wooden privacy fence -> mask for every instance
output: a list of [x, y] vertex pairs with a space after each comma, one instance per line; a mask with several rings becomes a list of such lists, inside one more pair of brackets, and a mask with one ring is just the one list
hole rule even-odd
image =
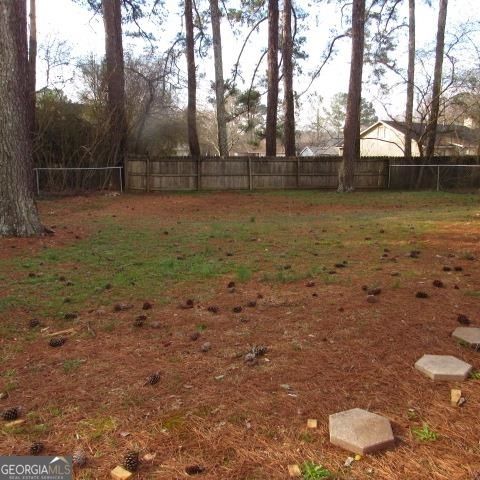
[[[146, 156], [131, 156], [127, 157], [126, 172], [126, 190], [150, 192], [172, 190], [226, 190], [243, 189], [247, 190], [262, 189], [336, 189], [338, 182], [338, 171], [342, 157], [203, 157], [196, 159], [187, 157], [150, 158]], [[388, 186], [389, 158], [379, 158], [363, 158], [356, 162], [355, 181], [356, 188], [384, 189]]]

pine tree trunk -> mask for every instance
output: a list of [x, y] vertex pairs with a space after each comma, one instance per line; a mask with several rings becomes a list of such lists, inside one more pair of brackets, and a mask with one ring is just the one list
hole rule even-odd
[[413, 112], [414, 94], [415, 66], [415, 55], [416, 51], [415, 38], [415, 0], [409, 0], [409, 25], [408, 48], [408, 58], [407, 81], [407, 92], [405, 118], [406, 125], [405, 142], [405, 156], [407, 161], [411, 161], [412, 155], [412, 151], [411, 147], [412, 141]]
[[200, 148], [197, 129], [196, 118], [196, 72], [194, 46], [193, 7], [192, 0], [185, 0], [185, 13], [186, 41], [187, 75], [188, 77], [188, 93], [187, 116], [187, 121], [188, 137], [190, 153], [192, 157], [200, 157]]
[[0, 162], [0, 236], [29, 236], [40, 235], [45, 231], [40, 222], [33, 194], [33, 170], [29, 107], [28, 71], [26, 2], [19, 0], [0, 0]]
[[218, 5], [218, 0], [210, 0], [210, 9], [212, 28], [212, 33], [214, 57], [215, 79], [216, 105], [217, 120], [218, 140], [218, 144], [220, 156], [224, 157], [228, 156], [228, 142], [226, 118], [225, 105], [225, 90], [223, 74], [222, 49], [220, 22], [220, 13]]
[[30, 131], [33, 137], [35, 130], [36, 104], [36, 68], [37, 46], [36, 15], [36, 0], [30, 0], [29, 27], [30, 25], [29, 38], [28, 63], [28, 84], [30, 104], [29, 108], [30, 122]]
[[279, 17], [278, 0], [268, 0], [268, 80], [266, 124], [266, 156], [276, 156], [277, 121], [278, 99], [278, 79], [279, 75], [278, 60], [278, 45], [279, 23]]
[[349, 192], [354, 190], [354, 178], [355, 162], [360, 158], [360, 124], [363, 62], [364, 46], [365, 8], [365, 0], [353, 0], [352, 21], [352, 48], [350, 74], [346, 116], [344, 130], [344, 144], [343, 159], [339, 171], [339, 179], [338, 192]]
[[125, 83], [123, 49], [122, 36], [122, 25], [121, 4], [121, 0], [102, 0], [102, 6], [105, 34], [106, 73], [107, 79], [107, 103], [108, 139], [109, 151], [107, 157], [108, 164], [123, 166], [125, 157], [127, 140], [127, 123], [125, 111]]
[[432, 98], [429, 119], [427, 126], [427, 133], [428, 131], [426, 150], [426, 157], [430, 160], [433, 156], [435, 152], [436, 135], [439, 113], [442, 78], [443, 59], [444, 53], [445, 33], [447, 12], [448, 0], [440, 0], [439, 3], [440, 8], [439, 9], [437, 33], [436, 46], [436, 53], [432, 93]]
[[295, 118], [294, 103], [293, 80], [293, 44], [291, 23], [292, 23], [292, 0], [284, 0], [283, 49], [283, 69], [284, 91], [284, 134], [285, 156], [295, 156], [296, 152], [295, 137]]

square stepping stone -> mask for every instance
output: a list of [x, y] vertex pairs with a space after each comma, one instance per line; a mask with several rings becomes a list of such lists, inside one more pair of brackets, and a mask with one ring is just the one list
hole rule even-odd
[[480, 328], [476, 327], [457, 327], [452, 334], [452, 337], [459, 341], [464, 342], [470, 346], [474, 348], [480, 348]]
[[357, 454], [365, 454], [374, 452], [394, 446], [394, 437], [389, 420], [386, 418], [359, 408], [349, 410], [330, 415], [329, 422], [330, 442], [335, 445]]
[[438, 381], [462, 381], [466, 379], [472, 369], [471, 365], [453, 356], [445, 355], [430, 355], [426, 354], [415, 363], [415, 368], [433, 380]]

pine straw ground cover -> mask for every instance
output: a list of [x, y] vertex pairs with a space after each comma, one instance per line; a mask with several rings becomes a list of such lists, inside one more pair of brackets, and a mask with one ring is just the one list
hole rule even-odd
[[[357, 193], [343, 196], [317, 192], [215, 193], [109, 197], [99, 196], [41, 201], [42, 221], [57, 232], [52, 238], [0, 241], [0, 374], [1, 410], [20, 405], [25, 423], [11, 429], [0, 423], [0, 454], [27, 454], [33, 441], [44, 443], [44, 454], [70, 454], [80, 447], [88, 456], [87, 466], [75, 472], [78, 479], [105, 479], [127, 451], [139, 451], [142, 461], [135, 479], [186, 479], [185, 467], [197, 465], [205, 469], [197, 478], [239, 480], [288, 479], [287, 464], [303, 465], [305, 478], [374, 479], [474, 479], [480, 470], [480, 374], [460, 384], [434, 383], [412, 368], [423, 353], [455, 355], [480, 369], [480, 354], [453, 341], [450, 336], [461, 313], [480, 327], [480, 212], [478, 196], [424, 193]], [[398, 443], [394, 450], [360, 459], [348, 467], [343, 466], [349, 453], [328, 444], [328, 414], [358, 406], [389, 417]], [[244, 356], [254, 345], [268, 347], [256, 366], [244, 363]], [[450, 388], [460, 387], [467, 402], [460, 408], [450, 406]], [[49, 347], [50, 333], [68, 329], [64, 345]], [[367, 303], [365, 289], [381, 288], [377, 303]], [[318, 430], [306, 429], [308, 418], [318, 418]], [[158, 371], [161, 379], [151, 385], [145, 380]], [[40, 320], [40, 326], [29, 328], [32, 318]], [[428, 298], [416, 298], [417, 291], [427, 292]], [[433, 286], [433, 280], [441, 280], [443, 288]]]

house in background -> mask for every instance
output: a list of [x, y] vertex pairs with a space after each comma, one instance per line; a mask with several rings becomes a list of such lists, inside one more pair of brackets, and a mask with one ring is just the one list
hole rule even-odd
[[[266, 150], [266, 139], [262, 139], [255, 145], [248, 142], [240, 142], [235, 145], [230, 151], [230, 156], [253, 157], [264, 157]], [[277, 157], [285, 157], [285, 149], [283, 144], [278, 138], [276, 144]]]
[[303, 157], [314, 156], [339, 156], [341, 153], [341, 147], [343, 140], [341, 139], [331, 139], [331, 140], [322, 145], [316, 146], [308, 145], [300, 150], [299, 156]]
[[[361, 156], [379, 156], [400, 157], [404, 156], [405, 136], [407, 129], [405, 122], [393, 121], [378, 121], [360, 133], [360, 146]], [[473, 128], [473, 124], [468, 118], [463, 125], [438, 125], [435, 151], [435, 155], [441, 156], [462, 155], [477, 155], [480, 143], [480, 129]], [[425, 124], [414, 123], [412, 127], [412, 156], [420, 156], [418, 141], [424, 140], [425, 130]]]

